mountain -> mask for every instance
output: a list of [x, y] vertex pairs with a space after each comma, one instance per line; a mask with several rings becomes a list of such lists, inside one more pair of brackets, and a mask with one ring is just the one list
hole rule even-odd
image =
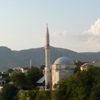
[[[30, 58], [32, 61], [32, 65], [35, 66], [40, 67], [40, 66], [45, 64], [45, 51], [43, 47], [39, 48], [34, 48], [25, 50], [15, 51], [11, 50], [10, 48], [4, 47], [0, 47], [0, 71], [2, 71], [6, 70], [10, 68], [17, 67], [28, 67], [30, 62]], [[50, 61], [52, 65], [56, 59], [62, 56], [66, 56], [74, 60], [87, 61], [96, 61], [98, 60], [99, 62], [100, 58], [100, 52], [90, 52], [80, 53], [70, 50], [61, 48], [51, 47], [50, 50]]]
[[3, 71], [16, 66], [22, 66], [20, 65], [25, 64], [19, 60], [14, 54], [14, 52], [10, 49], [6, 47], [0, 47], [0, 71], [2, 71], [3, 69]]

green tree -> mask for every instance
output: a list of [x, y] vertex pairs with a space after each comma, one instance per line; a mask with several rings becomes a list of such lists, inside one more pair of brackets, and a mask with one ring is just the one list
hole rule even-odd
[[14, 99], [17, 95], [17, 89], [14, 85], [8, 84], [4, 85], [4, 86], [2, 90], [1, 96], [1, 100], [16, 100]]
[[39, 69], [44, 70], [45, 66], [46, 65], [43, 65], [39, 67], [41, 68]]
[[27, 96], [29, 99], [30, 100], [36, 100], [37, 95], [39, 91], [37, 90], [30, 90], [29, 92], [28, 90]]
[[25, 90], [21, 90], [19, 91], [18, 100], [27, 100], [27, 92]]
[[27, 79], [25, 74], [20, 72], [11, 76], [11, 80], [14, 84], [15, 85], [22, 88], [27, 88]]
[[96, 83], [92, 89], [90, 97], [90, 100], [100, 100], [100, 83], [97, 84]]
[[[71, 96], [73, 95], [75, 90], [74, 90], [76, 88], [75, 78], [73, 77], [69, 77], [68, 79], [64, 79], [60, 81], [56, 84], [54, 85], [54, 89], [55, 89], [52, 94], [52, 99], [55, 100], [69, 100], [70, 96], [72, 98]], [[73, 93], [72, 94], [72, 89], [73, 91], [74, 89]], [[73, 98], [72, 100], [74, 100]]]
[[13, 71], [13, 69], [8, 69], [8, 73], [14, 72]]
[[99, 91], [100, 87], [100, 68], [93, 67], [89, 67], [87, 71], [79, 71], [72, 77], [70, 77], [66, 79], [61, 80], [54, 86], [55, 90], [52, 95], [52, 99], [55, 100], [99, 100], [100, 96], [100, 89]]
[[51, 100], [51, 91], [39, 91], [36, 97], [36, 100]]
[[29, 86], [28, 84], [29, 89], [31, 89], [36, 88], [37, 84], [36, 83], [43, 75], [41, 70], [39, 68], [35, 67], [31, 67], [28, 72], [27, 76], [28, 82]]

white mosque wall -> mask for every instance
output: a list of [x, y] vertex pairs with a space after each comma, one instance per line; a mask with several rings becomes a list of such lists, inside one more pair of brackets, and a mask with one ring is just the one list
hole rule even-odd
[[68, 78], [69, 76], [73, 76], [74, 74], [74, 69], [77, 67], [74, 65], [61, 65], [57, 64], [59, 65], [53, 64], [52, 66], [52, 91], [54, 88], [53, 87], [56, 83], [57, 84], [58, 81], [64, 78]]

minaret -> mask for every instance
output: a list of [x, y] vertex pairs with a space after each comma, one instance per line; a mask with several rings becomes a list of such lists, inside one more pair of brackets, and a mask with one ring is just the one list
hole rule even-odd
[[46, 39], [45, 52], [45, 76], [44, 74], [45, 78], [45, 90], [50, 90], [51, 88], [51, 80], [50, 67], [50, 51], [49, 38], [49, 33], [48, 26], [47, 24], [46, 33]]
[[30, 59], [30, 69], [32, 66], [32, 59]]

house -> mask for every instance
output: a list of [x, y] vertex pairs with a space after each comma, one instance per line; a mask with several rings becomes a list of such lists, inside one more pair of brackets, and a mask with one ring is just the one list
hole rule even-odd
[[83, 71], [85, 70], [86, 72], [88, 69], [89, 68], [93, 66], [96, 67], [100, 67], [100, 61], [94, 61], [92, 62], [83, 64], [80, 68], [82, 72]]
[[30, 68], [20, 68], [20, 71], [25, 74], [27, 74], [27, 73], [29, 69]]
[[6, 82], [5, 77], [4, 79], [1, 75], [0, 77], [0, 92], [2, 89], [4, 84], [5, 86]]

